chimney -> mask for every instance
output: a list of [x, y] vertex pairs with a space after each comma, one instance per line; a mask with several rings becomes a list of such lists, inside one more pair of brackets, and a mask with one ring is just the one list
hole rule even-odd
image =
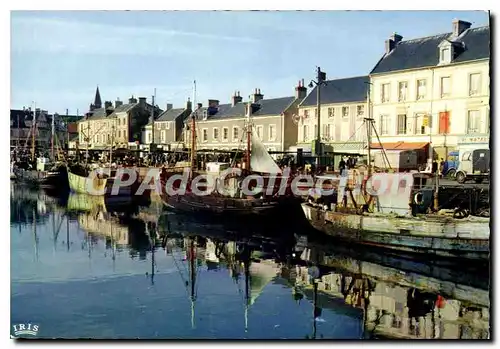
[[105, 109], [109, 109], [112, 108], [113, 105], [111, 101], [105, 101]]
[[132, 95], [132, 96], [133, 97], [129, 98], [129, 104], [132, 104], [137, 103], [137, 99]]
[[237, 92], [235, 91], [234, 95], [232, 97], [232, 105], [233, 107], [238, 103], [242, 102], [242, 96], [241, 98], [240, 93], [238, 90]]
[[298, 82], [298, 85], [295, 89], [296, 92], [295, 97], [297, 99], [303, 99], [306, 97], [307, 93], [307, 89], [304, 85], [304, 79], [302, 79], [302, 80]]
[[123, 102], [119, 100], [119, 99], [118, 97], [115, 101], [115, 108], [117, 108], [122, 105], [123, 105]]
[[261, 94], [260, 89], [258, 89], [256, 88], [254, 93], [251, 97], [251, 102], [254, 103], [258, 102], [259, 100], [263, 99], [263, 95]]
[[189, 96], [188, 99], [186, 103], [186, 108], [190, 113], [192, 110], [192, 101], [191, 103]]
[[400, 35], [396, 33], [393, 33], [388, 40], [385, 41], [385, 48], [386, 54], [390, 53], [396, 46], [398, 43], [402, 41], [403, 37]]
[[169, 103], [167, 103], [166, 106], [166, 110], [164, 111], [167, 111], [173, 108], [173, 104]]
[[146, 107], [146, 97], [139, 97], [139, 102], [140, 108], [144, 110]]
[[460, 36], [462, 33], [471, 27], [471, 23], [466, 21], [463, 21], [458, 19], [454, 19], [452, 23], [453, 25], [453, 36], [456, 37]]

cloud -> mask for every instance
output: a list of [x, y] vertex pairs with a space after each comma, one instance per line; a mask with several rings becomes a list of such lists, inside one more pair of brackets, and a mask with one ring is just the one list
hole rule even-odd
[[183, 54], [192, 54], [194, 46], [197, 54], [208, 55], [217, 49], [217, 42], [257, 43], [259, 41], [250, 37], [238, 36], [216, 35], [207, 33], [182, 31], [153, 27], [115, 25], [57, 19], [50, 19], [31, 17], [13, 17], [11, 22], [12, 30], [11, 46], [13, 52], [21, 53], [33, 51], [51, 53], [113, 55], [134, 55], [169, 56]]

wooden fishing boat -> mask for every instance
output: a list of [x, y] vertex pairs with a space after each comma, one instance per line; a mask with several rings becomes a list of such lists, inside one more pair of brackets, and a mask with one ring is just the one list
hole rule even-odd
[[62, 164], [54, 164], [40, 163], [39, 161], [37, 169], [27, 169], [14, 165], [12, 171], [15, 176], [15, 178], [18, 182], [32, 186], [39, 187], [55, 188], [56, 187], [63, 189], [68, 187], [68, 183], [66, 173], [66, 167]]
[[[490, 218], [471, 216], [460, 218], [451, 214], [431, 214], [427, 213], [433, 201], [434, 187], [431, 175], [419, 173], [377, 173], [365, 185], [376, 191], [376, 183], [388, 183], [386, 192], [379, 191], [372, 199], [374, 208], [371, 212], [362, 212], [363, 195], [361, 190], [356, 194], [347, 190], [344, 195], [331, 196], [319, 203], [311, 201], [302, 204], [304, 215], [314, 228], [322, 232], [347, 242], [361, 245], [382, 247], [389, 250], [406, 252], [421, 255], [488, 262], [490, 251]], [[347, 200], [348, 192], [351, 193], [351, 200]], [[351, 206], [348, 201], [352, 201]]]
[[121, 173], [121, 178], [116, 177], [120, 172], [116, 170], [111, 170], [108, 175], [99, 171], [90, 172], [87, 176], [76, 174], [68, 170], [68, 180], [70, 189], [76, 193], [85, 194], [95, 196], [125, 196], [132, 197], [138, 188], [139, 183], [137, 178], [131, 185], [120, 185], [119, 182], [115, 184], [116, 181], [126, 181], [128, 174], [125, 172]]
[[[236, 176], [226, 176], [223, 182], [220, 176], [224, 169], [217, 162], [217, 169], [206, 174], [214, 180], [206, 182], [193, 181], [197, 176], [195, 158], [196, 160], [196, 110], [191, 116], [191, 128], [192, 133], [190, 177], [183, 193], [175, 194], [162, 193], [163, 200], [167, 208], [175, 211], [193, 213], [200, 215], [216, 216], [226, 219], [239, 219], [248, 217], [276, 215], [280, 212], [285, 212], [294, 205], [298, 207], [300, 203], [299, 199], [293, 196], [289, 188], [290, 178], [281, 177], [282, 172], [268, 152], [258, 137], [253, 134], [252, 130], [253, 126], [250, 119], [251, 111], [251, 104], [246, 105], [247, 123], [246, 128], [247, 137], [246, 158], [242, 175]], [[241, 189], [245, 179], [245, 175], [263, 174], [264, 186], [257, 195], [244, 195], [244, 190]], [[162, 189], [167, 187], [169, 175], [165, 173], [161, 179]], [[287, 181], [285, 193], [280, 192], [282, 181]], [[170, 185], [175, 189], [182, 188], [182, 184], [177, 184], [175, 182]], [[194, 189], [208, 191], [199, 196]], [[253, 183], [249, 183], [249, 187], [255, 188], [257, 184], [256, 179]], [[190, 187], [193, 182], [196, 188]]]

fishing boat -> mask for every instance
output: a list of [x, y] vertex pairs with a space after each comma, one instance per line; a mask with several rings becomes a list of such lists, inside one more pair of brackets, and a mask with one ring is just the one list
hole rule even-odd
[[[162, 193], [164, 203], [167, 208], [176, 211], [194, 213], [201, 215], [223, 217], [227, 219], [239, 219], [247, 217], [276, 215], [280, 213], [286, 213], [293, 206], [299, 206], [299, 201], [291, 193], [290, 189], [291, 178], [282, 176], [282, 172], [257, 136], [252, 132], [253, 126], [251, 119], [251, 104], [247, 103], [246, 108], [247, 123], [246, 128], [247, 141], [245, 161], [240, 175], [229, 175], [222, 179], [221, 174], [230, 166], [223, 166], [219, 163], [207, 164], [207, 176], [212, 179], [204, 182], [198, 180], [198, 175], [196, 163], [196, 127], [197, 111], [193, 112], [191, 116], [191, 152], [190, 177], [184, 188], [175, 181], [171, 184], [173, 189], [185, 189], [183, 194], [174, 194]], [[256, 173], [265, 181], [257, 194], [245, 195], [242, 187], [245, 183], [245, 177]], [[251, 180], [248, 184], [248, 188], [258, 188], [257, 180]], [[167, 189], [168, 176], [161, 178], [162, 187]], [[280, 192], [282, 181], [286, 181], [286, 189], [284, 193]], [[202, 195], [197, 195], [195, 189], [205, 191]], [[214, 165], [212, 170], [210, 165]], [[196, 184], [196, 188], [191, 186]]]
[[[439, 179], [437, 175], [417, 171], [389, 173], [372, 173], [371, 166], [367, 166], [366, 172], [346, 171], [340, 177], [325, 175], [316, 177], [317, 188], [311, 191], [307, 202], [302, 204], [303, 211], [307, 219], [315, 229], [351, 244], [382, 247], [389, 251], [407, 252], [421, 256], [425, 255], [434, 257], [455, 258], [485, 262], [489, 262], [490, 246], [490, 221], [488, 217], [473, 216], [464, 209], [442, 210], [438, 201]], [[370, 165], [370, 139], [368, 140], [368, 162]], [[332, 195], [322, 195], [321, 190], [332, 191]]]
[[51, 157], [50, 159], [44, 156], [41, 156], [35, 159], [35, 152], [37, 128], [36, 108], [35, 110], [32, 124], [29, 131], [28, 138], [31, 136], [31, 142], [32, 146], [30, 163], [27, 161], [14, 162], [11, 166], [11, 179], [13, 174], [18, 182], [32, 186], [39, 187], [55, 188], [56, 187], [63, 190], [67, 188], [66, 166], [63, 162], [57, 161], [56, 156], [55, 141], [56, 143], [55, 128], [55, 116], [52, 117], [51, 152]]
[[[93, 171], [85, 171], [86, 175], [77, 174], [68, 169], [68, 177], [69, 187], [73, 192], [83, 194], [95, 196], [108, 196], [127, 197], [131, 198], [135, 193], [135, 191], [138, 187], [138, 180], [129, 185], [121, 185], [120, 182], [127, 182], [129, 174], [126, 172], [121, 172], [116, 169], [107, 171], [101, 171], [97, 170]], [[115, 184], [116, 180], [118, 183]]]

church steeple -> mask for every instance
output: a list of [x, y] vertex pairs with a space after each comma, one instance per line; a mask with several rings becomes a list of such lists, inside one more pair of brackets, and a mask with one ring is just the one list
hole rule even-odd
[[102, 103], [100, 94], [98, 86], [97, 87], [95, 97], [95, 99], [93, 105], [95, 109], [103, 108], [102, 107]]

